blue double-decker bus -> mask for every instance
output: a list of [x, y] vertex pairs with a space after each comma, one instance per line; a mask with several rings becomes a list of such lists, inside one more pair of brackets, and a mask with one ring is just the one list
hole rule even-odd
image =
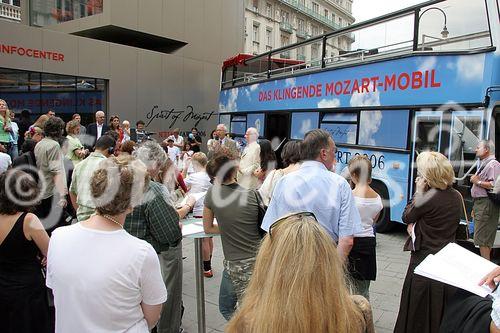
[[[385, 200], [384, 210], [376, 225], [377, 231], [386, 232], [401, 220], [402, 212], [413, 191], [415, 175], [414, 161], [420, 152], [429, 150], [441, 152], [451, 160], [455, 170], [456, 187], [465, 197], [469, 213], [471, 207], [469, 174], [474, 172], [476, 164], [475, 148], [480, 139], [490, 139], [497, 143], [500, 131], [500, 33], [498, 0], [446, 1], [430, 1], [367, 21], [340, 28], [333, 32], [313, 37], [255, 56], [226, 63], [223, 68], [219, 108], [220, 123], [225, 123], [233, 135], [242, 137], [247, 127], [257, 127], [262, 136], [280, 142], [302, 138], [309, 129], [321, 128], [330, 132], [338, 148], [336, 172], [342, 173], [351, 158], [359, 153], [368, 156], [373, 166], [373, 186]], [[498, 160], [500, 151], [497, 144], [496, 155]]]

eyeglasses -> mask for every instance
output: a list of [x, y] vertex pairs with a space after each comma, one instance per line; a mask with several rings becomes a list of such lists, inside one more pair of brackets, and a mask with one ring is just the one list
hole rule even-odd
[[308, 217], [313, 217], [313, 218], [317, 223], [317, 219], [313, 212], [296, 212], [295, 213], [291, 213], [284, 216], [275, 221], [270, 227], [269, 230], [269, 236], [272, 240], [272, 230], [277, 226], [287, 220], [288, 218], [293, 217], [303, 218]]

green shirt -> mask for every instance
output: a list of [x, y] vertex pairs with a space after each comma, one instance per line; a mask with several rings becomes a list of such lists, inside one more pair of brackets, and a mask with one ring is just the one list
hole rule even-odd
[[75, 166], [80, 162], [84, 159], [79, 157], [75, 154], [75, 150], [77, 150], [83, 148], [83, 146], [78, 137], [74, 137], [70, 135], [69, 135], [65, 138], [67, 138], [67, 152], [66, 157], [73, 162], [74, 167]]
[[4, 121], [2, 116], [0, 116], [0, 142], [3, 143], [9, 143], [10, 141], [10, 133], [5, 131], [4, 128]]
[[65, 170], [63, 162], [63, 154], [59, 143], [51, 138], [45, 138], [36, 144], [34, 152], [37, 166], [42, 175], [43, 180], [45, 184], [43, 188], [42, 199], [46, 199], [54, 195], [55, 186], [54, 177], [59, 173], [63, 182], [63, 186], [66, 187], [65, 174]]
[[151, 181], [143, 199], [142, 204], [134, 208], [133, 212], [126, 217], [124, 229], [132, 235], [144, 240], [151, 244], [158, 253], [168, 250], [169, 248], [178, 244], [182, 239], [182, 234], [179, 225], [179, 216], [171, 202], [168, 190], [163, 184]]
[[70, 192], [77, 195], [77, 204], [78, 202], [77, 217], [78, 221], [82, 221], [88, 219], [91, 215], [95, 213], [95, 205], [92, 198], [90, 187], [90, 181], [92, 178], [93, 173], [98, 167], [99, 163], [107, 158], [100, 152], [93, 152], [84, 160], [76, 165], [73, 171], [72, 180], [70, 187]]

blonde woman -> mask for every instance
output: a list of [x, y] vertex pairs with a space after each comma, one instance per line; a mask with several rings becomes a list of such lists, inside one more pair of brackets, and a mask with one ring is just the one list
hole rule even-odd
[[34, 124], [30, 126], [30, 130], [33, 127], [38, 127], [42, 129], [43, 131], [46, 122], [48, 121], [49, 117], [48, 115], [44, 114], [40, 116], [39, 117], [35, 122]]
[[331, 238], [317, 221], [312, 213], [297, 213], [280, 219], [273, 224], [263, 241], [257, 256], [254, 271], [241, 306], [228, 325], [227, 332], [232, 333], [288, 332], [301, 333], [320, 332], [327, 333], [342, 332], [357, 333], [374, 332], [370, 306], [362, 296], [350, 296], [346, 284], [344, 271], [334, 243]]
[[4, 146], [8, 152], [10, 149], [10, 134], [11, 130], [10, 123], [10, 117], [9, 113], [8, 106], [5, 100], [0, 99], [0, 144]]
[[84, 147], [80, 141], [79, 137], [80, 131], [80, 122], [76, 120], [72, 120], [67, 123], [66, 127], [67, 137], [67, 150], [66, 157], [72, 161], [74, 167], [80, 162], [87, 156], [88, 152]]
[[123, 138], [121, 143], [123, 144], [125, 142], [130, 140], [130, 123], [128, 120], [124, 120], [122, 123], [123, 137]]
[[[449, 243], [455, 241], [456, 233], [460, 220], [463, 205], [460, 193], [452, 188], [454, 177], [452, 165], [445, 156], [437, 152], [423, 152], [418, 155], [416, 162], [417, 166], [416, 191], [411, 201], [406, 207], [403, 214], [403, 222], [406, 223], [409, 236], [404, 248], [405, 251], [411, 251], [410, 261], [403, 287], [399, 312], [394, 332], [419, 333], [438, 332], [443, 314], [449, 298], [454, 291], [452, 287], [439, 282], [422, 277], [413, 273], [416, 266], [420, 264], [427, 255], [436, 253]], [[415, 241], [411, 241], [413, 234]]]

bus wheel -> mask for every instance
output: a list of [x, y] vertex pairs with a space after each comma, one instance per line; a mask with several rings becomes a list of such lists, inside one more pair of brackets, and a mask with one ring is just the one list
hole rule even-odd
[[392, 222], [390, 218], [390, 204], [388, 191], [386, 186], [382, 182], [374, 180], [371, 185], [374, 190], [379, 194], [382, 199], [384, 207], [380, 213], [379, 217], [374, 226], [377, 233], [386, 233], [392, 231], [396, 224]]

